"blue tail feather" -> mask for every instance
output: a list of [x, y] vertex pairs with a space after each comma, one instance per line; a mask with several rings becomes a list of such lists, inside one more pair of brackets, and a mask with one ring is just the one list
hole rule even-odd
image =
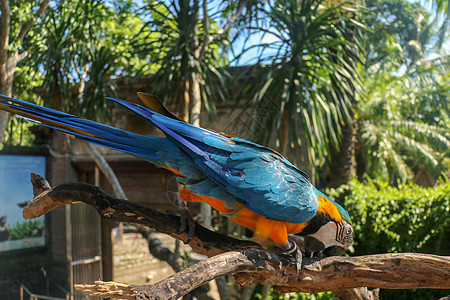
[[165, 159], [158, 156], [157, 152], [163, 144], [168, 142], [165, 138], [140, 135], [89, 120], [80, 118], [73, 115], [23, 101], [0, 95], [4, 100], [0, 100], [0, 107], [7, 111], [18, 114], [51, 128], [74, 135], [81, 139], [101, 145], [116, 150], [139, 156], [148, 159], [160, 161]]

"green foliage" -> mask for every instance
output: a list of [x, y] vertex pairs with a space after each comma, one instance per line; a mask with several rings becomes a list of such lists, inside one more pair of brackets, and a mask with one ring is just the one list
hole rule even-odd
[[30, 131], [29, 128], [36, 125], [21, 117], [12, 116], [9, 120], [8, 126], [5, 137], [5, 141], [3, 145], [13, 146], [17, 145], [26, 146], [33, 146], [34, 137]]
[[383, 65], [404, 64], [402, 63], [412, 64], [423, 57], [428, 51], [427, 46], [434, 32], [432, 25], [429, 21], [430, 14], [418, 3], [414, 3], [404, 0], [378, 0], [365, 2], [371, 14], [364, 14], [363, 23], [370, 29], [364, 32], [364, 40], [366, 55], [366, 67], [369, 68], [376, 64], [383, 69]]
[[[351, 255], [360, 255], [382, 253], [411, 252], [429, 253], [443, 255], [450, 255], [450, 189], [450, 182], [444, 182], [433, 188], [425, 188], [413, 184], [403, 185], [396, 188], [379, 181], [373, 181], [369, 185], [365, 185], [354, 180], [350, 184], [334, 189], [327, 190], [328, 195], [340, 203], [345, 203], [345, 207], [352, 218], [355, 238]], [[381, 290], [380, 299], [438, 299], [449, 294], [450, 290]]]
[[10, 228], [11, 232], [11, 240], [22, 239], [29, 238], [35, 236], [42, 236], [43, 223], [42, 220], [27, 220], [29, 221], [20, 222], [22, 223], [18, 222], [17, 223], [14, 227]]
[[435, 18], [434, 23], [441, 24], [437, 35], [438, 39], [435, 46], [438, 49], [442, 47], [444, 42], [447, 37], [448, 39], [448, 34], [450, 26], [450, 4], [449, 0], [428, 0], [423, 2], [426, 4], [431, 4], [431, 9], [434, 10]]
[[[266, 299], [271, 300], [324, 300], [338, 300], [339, 298], [335, 296], [332, 292], [325, 292], [312, 294], [306, 293], [285, 293], [281, 294], [271, 291], [271, 292], [270, 296]], [[259, 299], [261, 298], [256, 298]]]
[[14, 0], [10, 2], [10, 8], [11, 12], [10, 14], [11, 20], [10, 24], [9, 45], [9, 51], [14, 51], [18, 50], [20, 52], [29, 50], [35, 46], [32, 45], [41, 43], [44, 33], [41, 29], [41, 25], [42, 17], [37, 20], [35, 20], [37, 24], [35, 26], [31, 27], [29, 32], [25, 35], [22, 42], [18, 39], [20, 31], [27, 22], [29, 22], [31, 16], [33, 16], [36, 12], [37, 6], [38, 8], [42, 1], [34, 0]]
[[366, 161], [367, 175], [372, 178], [382, 177], [389, 178], [391, 184], [396, 184], [398, 180], [403, 183], [412, 179], [413, 173], [423, 168], [431, 175], [436, 178], [440, 176], [449, 176], [450, 160], [450, 111], [448, 97], [450, 86], [448, 79], [448, 58], [443, 57], [430, 61], [420, 61], [409, 68], [405, 74], [401, 75], [382, 71], [377, 74], [372, 74], [366, 81], [367, 88], [365, 97], [359, 104], [358, 110], [359, 116], [359, 130], [358, 135]]
[[355, 233], [355, 237], [353, 254], [358, 255], [392, 252], [415, 252], [450, 255], [450, 213], [450, 183], [446, 182], [432, 188], [425, 188], [413, 184], [401, 185], [397, 188], [379, 181], [373, 181], [369, 185], [365, 185], [354, 180], [350, 184], [342, 186], [336, 189], [327, 190], [328, 195], [340, 203], [344, 203], [347, 210], [352, 218]]
[[112, 80], [120, 76], [134, 75], [145, 69], [146, 61], [138, 56], [131, 45], [132, 37], [138, 33], [143, 23], [140, 17], [134, 15], [135, 7], [130, 1], [103, 1], [99, 0], [89, 1], [80, 0], [72, 1], [61, 0], [52, 2], [39, 26], [43, 35], [32, 44], [31, 54], [23, 61], [22, 65], [30, 66], [44, 78], [42, 83], [45, 93], [46, 105], [90, 118], [101, 120], [110, 119], [110, 106], [105, 97], [115, 95], [115, 86]]
[[246, 290], [243, 294], [246, 299], [254, 299], [277, 300], [288, 300], [286, 299], [295, 300], [338, 300], [339, 298], [335, 296], [332, 292], [324, 292], [311, 294], [309, 293], [298, 293], [294, 292], [288, 293], [278, 293], [273, 291], [273, 286], [264, 286], [260, 284], [255, 284], [257, 285], [247, 287], [244, 289], [251, 289], [251, 295], [244, 295], [250, 290]]
[[[33, 69], [28, 66], [19, 65], [16, 69], [13, 88], [15, 97], [19, 99], [35, 99], [34, 103], [39, 103], [41, 99], [36, 97], [33, 89], [41, 85], [43, 81], [42, 73], [34, 71]], [[29, 130], [30, 127], [36, 125], [28, 121], [22, 117], [11, 114], [9, 116], [9, 121], [5, 136], [4, 145], [14, 146], [12, 145], [32, 146], [34, 137]]]
[[[148, 5], [142, 8], [147, 12], [150, 19], [142, 29], [141, 34], [135, 38], [134, 45], [137, 51], [151, 62], [156, 70], [154, 77], [154, 85], [151, 91], [164, 102], [175, 106], [180, 117], [187, 119], [194, 101], [200, 100], [208, 113], [215, 114], [215, 103], [225, 100], [225, 75], [219, 68], [224, 66], [226, 61], [222, 51], [229, 43], [226, 34], [219, 33], [218, 20], [224, 20], [217, 14], [211, 14], [210, 9], [206, 9], [210, 15], [206, 17], [201, 13], [202, 9], [201, 2], [197, 0], [190, 0], [172, 1], [148, 1]], [[200, 90], [197, 96], [193, 90], [197, 82]], [[204, 26], [208, 22], [208, 27]]]

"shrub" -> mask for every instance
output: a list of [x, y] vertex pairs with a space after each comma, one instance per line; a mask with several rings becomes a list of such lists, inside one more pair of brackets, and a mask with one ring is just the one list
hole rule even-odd
[[383, 183], [377, 182], [367, 185], [354, 181], [335, 189], [331, 189], [327, 191], [331, 198], [340, 203], [344, 203], [352, 219], [355, 233], [354, 254], [359, 255], [380, 253], [415, 252], [450, 255], [450, 196], [450, 183], [445, 183], [433, 188], [426, 188], [411, 184], [396, 188]]
[[[365, 185], [353, 180], [350, 184], [334, 189], [327, 190], [328, 195], [337, 202], [342, 203], [351, 216], [355, 234], [355, 240], [351, 250], [352, 255], [360, 255], [382, 253], [409, 252], [416, 252], [443, 255], [450, 255], [450, 182], [442, 183], [432, 188], [425, 188], [413, 184], [403, 185], [397, 188], [381, 182], [377, 181]], [[450, 290], [381, 290], [381, 299], [436, 299], [448, 294]]]

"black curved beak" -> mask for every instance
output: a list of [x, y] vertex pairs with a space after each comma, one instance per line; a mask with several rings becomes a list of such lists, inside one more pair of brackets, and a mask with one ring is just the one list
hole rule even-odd
[[342, 256], [345, 250], [343, 247], [336, 246], [332, 246], [327, 248], [323, 251], [324, 256], [328, 257], [329, 256]]
[[322, 251], [326, 248], [325, 247], [323, 243], [315, 238], [310, 236], [306, 236], [304, 239], [305, 252], [306, 256], [310, 257], [315, 256], [321, 256]]

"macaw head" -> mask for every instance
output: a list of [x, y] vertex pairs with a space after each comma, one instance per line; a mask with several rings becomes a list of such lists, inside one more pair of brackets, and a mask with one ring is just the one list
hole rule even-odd
[[353, 230], [349, 214], [345, 211], [343, 207], [326, 196], [315, 188], [314, 189], [319, 205], [318, 211], [313, 218], [301, 233], [304, 238], [304, 245], [307, 255], [313, 255], [316, 253], [321, 253], [325, 256], [341, 255], [346, 250], [347, 250], [353, 241]]

